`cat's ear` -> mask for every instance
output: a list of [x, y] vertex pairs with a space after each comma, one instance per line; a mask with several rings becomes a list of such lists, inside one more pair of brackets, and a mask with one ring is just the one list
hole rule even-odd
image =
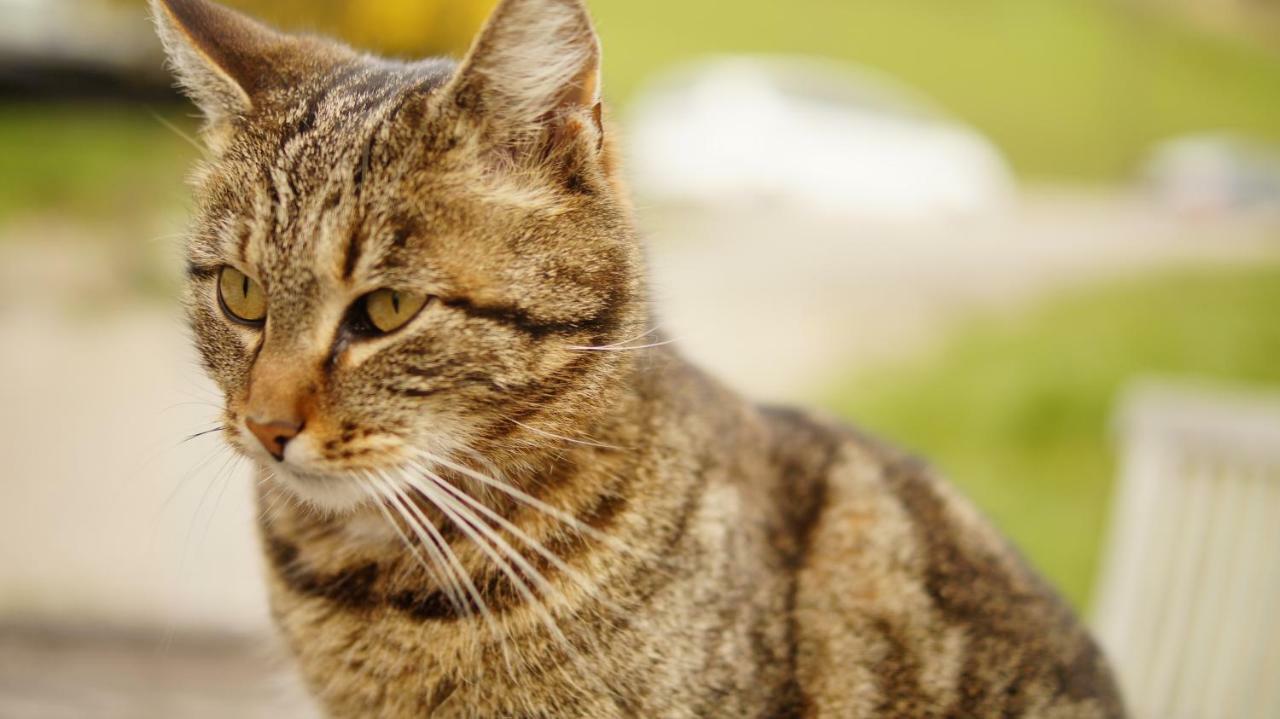
[[275, 31], [237, 12], [207, 0], [150, 0], [153, 17], [170, 62], [182, 86], [214, 127], [229, 118], [249, 113], [264, 93], [287, 82], [290, 68], [298, 54], [297, 39]]
[[581, 0], [502, 0], [488, 20], [451, 82], [453, 97], [459, 106], [476, 114], [484, 124], [510, 142], [539, 134], [547, 129], [547, 124], [575, 114], [587, 119], [599, 132], [601, 48], [588, 13]]

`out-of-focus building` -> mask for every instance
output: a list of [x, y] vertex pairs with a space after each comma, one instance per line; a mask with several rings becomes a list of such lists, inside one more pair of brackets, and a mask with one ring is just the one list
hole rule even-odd
[[721, 57], [680, 68], [659, 79], [634, 100], [628, 123], [629, 165], [636, 191], [647, 201], [714, 206], [772, 201], [841, 216], [878, 220], [923, 219], [989, 212], [1006, 206], [1014, 193], [1015, 179], [1000, 152], [978, 132], [950, 118], [909, 89], [887, 77], [836, 62], [806, 58]]

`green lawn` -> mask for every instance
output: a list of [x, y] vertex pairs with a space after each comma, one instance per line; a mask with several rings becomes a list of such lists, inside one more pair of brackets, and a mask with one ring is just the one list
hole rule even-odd
[[1130, 379], [1151, 374], [1280, 385], [1280, 265], [1250, 268], [1189, 270], [1077, 292], [1014, 317], [992, 317], [974, 321], [934, 353], [914, 363], [861, 374], [834, 394], [833, 409], [846, 417], [928, 457], [980, 505], [1077, 606], [1086, 605], [1095, 573], [1115, 467], [1115, 449], [1110, 422], [1117, 398]]
[[1152, 142], [1184, 132], [1229, 129], [1280, 139], [1280, 55], [1187, 30], [1159, 16], [1141, 15], [1123, 0], [743, 0], [729, 4], [713, 0], [591, 0], [605, 46], [606, 90], [616, 100], [626, 100], [650, 73], [664, 66], [708, 52], [769, 52], [817, 54], [847, 59], [884, 70], [925, 92], [950, 111], [981, 129], [1004, 149], [1023, 176], [1106, 180], [1129, 175]]
[[53, 212], [76, 219], [109, 220], [127, 226], [136, 221], [143, 222], [157, 211], [185, 204], [188, 193], [182, 181], [199, 151], [177, 133], [194, 134], [196, 123], [188, 116], [195, 110], [162, 106], [155, 110], [143, 106], [0, 104], [0, 218], [27, 212]]

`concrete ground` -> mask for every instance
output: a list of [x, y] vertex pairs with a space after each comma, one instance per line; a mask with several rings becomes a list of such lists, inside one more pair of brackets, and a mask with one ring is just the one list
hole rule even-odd
[[0, 716], [27, 719], [126, 719], [176, 717], [191, 719], [306, 719], [319, 716], [287, 668], [286, 662], [265, 640], [225, 634], [167, 636], [159, 634], [10, 626], [0, 629]]
[[[182, 443], [182, 438], [210, 426], [219, 398], [195, 364], [173, 301], [136, 296], [109, 246], [85, 238], [91, 231], [33, 220], [0, 228], [0, 451], [0, 717], [306, 717], [305, 704], [272, 659], [246, 468], [209, 437]], [[1182, 263], [1249, 262], [1280, 257], [1280, 223], [1273, 217], [1187, 219], [1167, 216], [1135, 197], [1042, 193], [1000, 218], [970, 218], [913, 227], [871, 227], [794, 215], [777, 208], [728, 208], [712, 211], [643, 208], [662, 326], [692, 357], [753, 397], [792, 400], [816, 397], [827, 382], [872, 364], [893, 361], [927, 347], [958, 320], [978, 312], [1012, 309], [1046, 293], [1112, 276]]]

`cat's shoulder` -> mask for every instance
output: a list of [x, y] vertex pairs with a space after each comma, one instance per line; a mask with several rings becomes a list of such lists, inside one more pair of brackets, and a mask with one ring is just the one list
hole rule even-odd
[[801, 549], [796, 568], [795, 614], [799, 673], [812, 666], [805, 682], [820, 714], [868, 716], [932, 716], [936, 715], [1106, 717], [1121, 716], [1120, 702], [1100, 653], [1071, 611], [981, 514], [925, 462], [862, 431], [818, 414], [768, 407], [761, 412], [771, 430], [771, 455], [779, 469], [779, 502], [794, 502]]

